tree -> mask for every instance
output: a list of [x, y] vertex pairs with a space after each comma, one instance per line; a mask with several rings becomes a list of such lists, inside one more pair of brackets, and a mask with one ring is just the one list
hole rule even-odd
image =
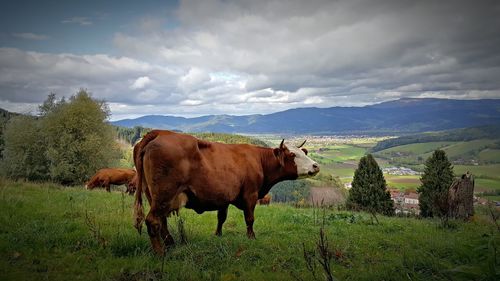
[[382, 172], [377, 163], [371, 154], [369, 154], [361, 158], [357, 168], [355, 172], [352, 184], [346, 203], [347, 208], [353, 210], [363, 210], [371, 212], [381, 213], [385, 215], [394, 215], [394, 204], [386, 187], [386, 182]]
[[63, 100], [57, 101], [54, 94], [49, 95], [47, 99], [40, 107], [40, 114], [38, 118], [27, 116], [22, 116], [11, 119], [7, 125], [5, 132], [5, 156], [2, 162], [2, 169], [7, 176], [17, 179], [22, 178], [30, 180], [52, 180], [64, 184], [81, 184], [100, 168], [109, 166], [119, 159], [119, 150], [115, 140], [115, 130], [106, 122], [110, 111], [103, 101], [94, 100], [85, 90], [81, 90], [67, 101]]
[[5, 144], [4, 157], [2, 163], [2, 169], [4, 174], [9, 177], [16, 179], [22, 178], [34, 181], [46, 180], [49, 178], [48, 173], [48, 160], [46, 156], [46, 145], [40, 122], [31, 116], [16, 116], [9, 120], [5, 128], [4, 137]]
[[294, 181], [284, 181], [279, 183], [272, 187], [271, 192], [273, 197], [273, 201], [278, 202], [294, 202], [296, 203], [301, 201], [305, 202], [309, 196], [309, 188], [304, 180], [296, 180]]
[[80, 90], [77, 94], [71, 97], [67, 103], [56, 107], [53, 111], [49, 112], [42, 121], [47, 143], [47, 155], [50, 160], [50, 176], [53, 180], [65, 184], [75, 184], [85, 182], [97, 169], [109, 166], [119, 157], [119, 153], [117, 145], [115, 142], [115, 132], [112, 127], [106, 121], [109, 115], [109, 109], [103, 101], [98, 101], [91, 98], [90, 94], [84, 90]]
[[66, 103], [65, 98], [63, 97], [58, 101], [57, 101], [55, 93], [50, 93], [45, 101], [38, 107], [39, 111], [39, 115], [43, 117], [44, 116], [48, 115], [50, 113], [55, 111], [60, 107]]
[[446, 215], [448, 211], [448, 190], [453, 181], [454, 175], [452, 166], [443, 150], [437, 150], [426, 160], [425, 165], [424, 172], [420, 180], [421, 180], [422, 184], [417, 190], [419, 194], [419, 204], [421, 217], [430, 217], [437, 216], [441, 217]]

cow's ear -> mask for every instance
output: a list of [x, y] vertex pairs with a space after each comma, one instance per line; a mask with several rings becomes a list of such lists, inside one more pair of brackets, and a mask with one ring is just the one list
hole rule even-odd
[[300, 149], [307, 155], [308, 153], [307, 149], [303, 148]]
[[284, 166], [284, 154], [282, 149], [280, 148], [275, 148], [274, 147], [273, 152], [275, 156], [278, 160], [281, 166]]
[[273, 155], [274, 153], [275, 157], [279, 157], [281, 153], [281, 152], [280, 148], [274, 148], [273, 151]]

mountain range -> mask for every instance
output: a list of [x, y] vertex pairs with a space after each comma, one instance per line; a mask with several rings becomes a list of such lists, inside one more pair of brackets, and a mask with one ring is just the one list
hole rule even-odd
[[412, 133], [443, 130], [476, 126], [500, 124], [500, 99], [460, 100], [425, 98], [404, 98], [402, 99], [361, 107], [299, 108], [268, 114], [261, 114], [241, 116], [225, 115], [210, 115], [193, 118], [157, 115], [148, 115], [133, 119], [125, 119], [112, 122], [113, 125], [128, 127], [140, 126], [150, 128], [177, 130], [187, 132], [211, 132], [261, 134], [265, 133], [276, 134], [369, 134]]

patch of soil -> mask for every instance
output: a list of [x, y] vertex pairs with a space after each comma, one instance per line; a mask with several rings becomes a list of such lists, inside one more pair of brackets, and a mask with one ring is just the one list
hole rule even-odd
[[345, 197], [341, 190], [337, 188], [329, 187], [311, 187], [310, 190], [309, 200], [308, 200], [310, 204], [317, 205], [333, 205], [343, 203], [345, 202]]

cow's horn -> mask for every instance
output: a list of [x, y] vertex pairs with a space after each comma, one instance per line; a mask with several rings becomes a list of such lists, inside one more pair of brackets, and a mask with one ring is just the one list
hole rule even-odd
[[281, 141], [279, 148], [282, 149], [284, 148], [284, 139], [282, 139], [282, 143]]
[[304, 141], [301, 145], [297, 146], [297, 148], [301, 148], [306, 142], [308, 140], [304, 140]]

